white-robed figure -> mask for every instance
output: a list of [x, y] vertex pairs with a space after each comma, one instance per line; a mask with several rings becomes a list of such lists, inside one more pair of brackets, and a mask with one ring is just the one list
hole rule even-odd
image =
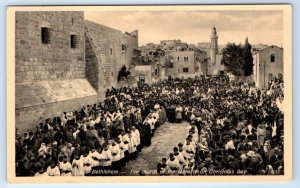
[[45, 143], [42, 143], [38, 151], [39, 155], [40, 156], [41, 156], [45, 157], [47, 154], [47, 148]]
[[115, 169], [120, 169], [121, 152], [121, 150], [119, 144], [115, 143], [117, 142], [113, 140], [111, 146], [110, 144], [109, 150], [111, 151], [112, 159], [112, 168]]
[[228, 140], [224, 147], [225, 147], [226, 152], [228, 150], [236, 150], [234, 143], [232, 139], [233, 138], [228, 138]]
[[78, 156], [80, 155], [75, 155], [73, 160], [72, 163], [72, 175], [75, 176], [84, 176], [83, 160]]
[[188, 163], [188, 158], [189, 160], [190, 156], [183, 148], [183, 144], [181, 143], [179, 143], [178, 146], [178, 152], [182, 155], [184, 159], [186, 164]]
[[120, 151], [120, 166], [122, 167], [126, 165], [125, 156], [125, 146], [123, 142], [121, 141], [120, 137], [117, 137], [116, 139], [116, 143], [119, 147]]
[[60, 172], [59, 167], [53, 162], [55, 161], [51, 161], [50, 164], [46, 170], [47, 174], [50, 176], [60, 176]]
[[92, 165], [91, 167], [99, 166], [100, 164], [99, 160], [101, 160], [102, 156], [99, 152], [94, 149], [96, 148], [91, 148], [91, 151], [89, 152], [89, 156], [92, 160]]
[[146, 121], [150, 126], [151, 128], [151, 132], [152, 134], [155, 128], [156, 118], [155, 120], [153, 116], [152, 115], [152, 114], [153, 113], [149, 114], [147, 118], [146, 118], [144, 122]]
[[129, 134], [128, 132], [129, 141], [128, 146], [128, 150], [130, 157], [130, 159], [136, 159], [137, 155], [137, 144], [138, 146], [137, 138], [134, 136], [133, 136], [131, 132]]
[[175, 160], [176, 158], [179, 162], [181, 166], [181, 168], [186, 164], [186, 160], [185, 160], [183, 155], [182, 152], [179, 152], [179, 149], [176, 147], [173, 148], [174, 154]]
[[170, 157], [167, 161], [166, 163], [170, 168], [172, 171], [180, 170], [181, 166], [178, 160], [175, 158], [173, 153], [172, 153], [168, 156]]
[[63, 161], [59, 163], [59, 167], [61, 174], [61, 176], [72, 176], [72, 166], [70, 162], [68, 162], [68, 159], [65, 155], [63, 158]]
[[139, 130], [134, 127], [136, 126], [132, 126], [132, 128], [131, 132], [132, 136], [136, 138], [137, 144], [137, 148], [139, 146], [141, 142], [140, 139], [140, 134]]
[[184, 142], [183, 148], [189, 155], [191, 157], [187, 158], [190, 159], [194, 157], [195, 153], [195, 145], [193, 144], [192, 143], [191, 139], [187, 138], [185, 144]]
[[88, 155], [88, 152], [86, 152], [82, 155], [80, 156], [82, 157], [80, 157], [83, 163], [83, 170], [85, 174], [89, 174], [91, 172], [93, 163], [95, 161], [90, 157], [92, 156]]
[[124, 150], [123, 150], [126, 156], [126, 152], [128, 152], [128, 147], [129, 139], [128, 134], [125, 133], [125, 130], [122, 130], [121, 134], [118, 136], [122, 143], [123, 141], [124, 145]]
[[112, 163], [112, 158], [113, 160], [111, 152], [109, 149], [107, 144], [103, 144], [102, 148], [103, 147], [102, 153], [101, 153], [103, 157], [101, 160], [100, 165], [101, 166], [105, 169], [105, 168], [109, 168], [110, 167]]
[[176, 120], [176, 122], [179, 123], [182, 121], [182, 116], [183, 108], [179, 105], [178, 105], [175, 110], [176, 116], [175, 114]]
[[189, 132], [187, 136], [191, 136], [190, 137], [194, 145], [198, 145], [197, 144], [199, 140], [199, 136], [200, 135], [196, 134], [195, 133], [192, 129], [190, 130], [189, 131]]

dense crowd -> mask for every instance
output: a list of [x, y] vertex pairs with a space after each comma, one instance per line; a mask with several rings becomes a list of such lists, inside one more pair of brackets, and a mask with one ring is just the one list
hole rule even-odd
[[283, 81], [276, 78], [270, 82], [268, 88], [263, 90], [255, 88], [253, 84], [246, 84], [239, 82], [229, 82], [228, 78], [224, 77], [211, 77], [207, 79], [185, 80], [180, 80], [178, 84], [166, 92], [173, 96], [179, 96], [182, 100], [173, 107], [172, 114], [175, 113], [175, 121], [181, 121], [182, 118], [191, 123], [188, 129], [188, 134], [183, 144], [179, 143], [168, 157], [163, 159], [157, 166], [157, 173], [164, 175], [180, 174], [189, 175], [271, 175], [284, 174], [284, 161], [283, 154], [284, 150], [283, 103]]
[[105, 170], [114, 170], [121, 173], [128, 162], [137, 158], [139, 153], [143, 148], [151, 145], [151, 139], [157, 128], [167, 121], [171, 123], [185, 121], [189, 122], [188, 135], [185, 141], [174, 148], [174, 152], [157, 165], [157, 172], [162, 175], [166, 175], [174, 173], [189, 175], [196, 171], [217, 174], [223, 170], [231, 170], [232, 174], [283, 174], [283, 84], [282, 80], [274, 79], [266, 90], [257, 89], [251, 84], [231, 81], [225, 76], [202, 77], [191, 79], [169, 79], [150, 85], [139, 83], [137, 87], [130, 87], [114, 88], [107, 90], [105, 99], [102, 103], [84, 106], [81, 110], [70, 112], [64, 112], [61, 116], [47, 119], [32, 131], [21, 136], [16, 130], [16, 170], [17, 176], [71, 176], [94, 175], [92, 171]]

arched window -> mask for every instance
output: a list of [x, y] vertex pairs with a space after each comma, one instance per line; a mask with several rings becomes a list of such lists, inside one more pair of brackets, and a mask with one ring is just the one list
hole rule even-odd
[[275, 55], [273, 54], [271, 54], [270, 58], [270, 62], [275, 62]]
[[180, 57], [177, 58], [179, 62], [180, 58]]

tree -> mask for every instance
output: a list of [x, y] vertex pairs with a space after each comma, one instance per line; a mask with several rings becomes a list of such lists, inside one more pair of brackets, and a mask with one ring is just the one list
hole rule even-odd
[[222, 56], [221, 65], [222, 63], [225, 67], [227, 72], [229, 72], [237, 76], [242, 76], [243, 74], [243, 57], [242, 59], [243, 48], [240, 44], [238, 45], [234, 44], [236, 43], [228, 43], [226, 47], [225, 47], [222, 52]]
[[227, 72], [229, 72], [236, 76], [250, 76], [253, 72], [253, 59], [251, 51], [251, 46], [248, 41], [248, 38], [246, 38], [245, 44], [243, 47], [241, 44], [237, 45], [234, 43], [228, 43], [226, 47], [223, 49], [222, 54], [222, 58], [221, 62], [225, 67]]
[[254, 66], [253, 62], [253, 58], [252, 54], [251, 49], [252, 48], [248, 41], [248, 37], [247, 36], [244, 47], [243, 48], [243, 54], [244, 66], [243, 68], [244, 72], [244, 76], [250, 76], [253, 72], [253, 66]]

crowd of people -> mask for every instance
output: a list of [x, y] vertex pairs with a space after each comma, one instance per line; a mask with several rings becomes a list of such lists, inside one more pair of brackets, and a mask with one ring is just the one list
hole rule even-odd
[[61, 116], [48, 119], [38, 125], [35, 130], [25, 133], [21, 136], [16, 129], [16, 170], [17, 176], [85, 176], [94, 175], [92, 171], [111, 170], [121, 173], [129, 160], [135, 160], [142, 149], [151, 145], [151, 139], [157, 128], [167, 121], [171, 123], [185, 121], [189, 122], [187, 139], [173, 148], [174, 152], [157, 164], [157, 172], [161, 175], [179, 174], [192, 175], [195, 171], [205, 175], [210, 173], [223, 175], [222, 170], [230, 170], [231, 174], [250, 174], [254, 175], [277, 174], [283, 174], [284, 170], [283, 147], [284, 130], [283, 121], [283, 80], [274, 78], [267, 89], [258, 89], [251, 84], [232, 81], [226, 76], [202, 76], [197, 78], [179, 79], [170, 78], [151, 85], [139, 83], [137, 87], [130, 87], [112, 88], [107, 90], [105, 99], [102, 103], [84, 106], [81, 110], [70, 112], [64, 112]]
[[157, 173], [163, 175], [242, 175], [282, 175], [284, 172], [284, 161], [283, 154], [284, 150], [283, 97], [283, 81], [276, 78], [270, 82], [268, 88], [260, 90], [254, 87], [254, 84], [250, 84], [239, 82], [230, 82], [228, 77], [211, 77], [206, 79], [184, 80], [180, 80], [173, 89], [170, 89], [166, 92], [171, 96], [179, 96], [182, 100], [174, 106], [172, 112], [175, 107], [175, 121], [180, 121], [181, 116], [190, 123], [187, 136], [184, 144], [180, 143], [175, 147], [173, 152], [169, 154], [169, 158], [164, 158], [157, 165]]

